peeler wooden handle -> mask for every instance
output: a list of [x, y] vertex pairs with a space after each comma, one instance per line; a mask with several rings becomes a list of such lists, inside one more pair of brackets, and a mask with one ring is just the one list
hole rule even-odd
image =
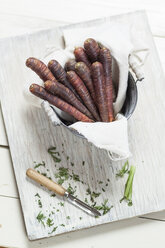
[[39, 173], [33, 169], [31, 168], [29, 168], [26, 172], [26, 174], [27, 176], [35, 181], [40, 184], [44, 186], [48, 189], [54, 192], [59, 195], [64, 196], [64, 195], [66, 191], [67, 190], [60, 185], [56, 183], [44, 176]]

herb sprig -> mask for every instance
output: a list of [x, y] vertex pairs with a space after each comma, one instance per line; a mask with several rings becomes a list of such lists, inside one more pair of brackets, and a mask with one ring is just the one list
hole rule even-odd
[[129, 173], [129, 163], [127, 160], [124, 165], [120, 171], [115, 175], [118, 177], [123, 177], [125, 173]]
[[48, 150], [48, 152], [51, 156], [53, 158], [54, 162], [58, 163], [61, 162], [60, 154], [57, 150], [56, 152], [56, 147], [50, 147]]
[[45, 228], [45, 224], [44, 221], [46, 217], [41, 211], [40, 211], [36, 218], [40, 224], [41, 223]]

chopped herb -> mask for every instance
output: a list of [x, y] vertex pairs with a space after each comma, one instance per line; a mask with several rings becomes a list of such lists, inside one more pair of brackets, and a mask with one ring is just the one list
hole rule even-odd
[[74, 166], [74, 164], [75, 163], [71, 162], [71, 166]]
[[58, 178], [64, 177], [64, 178], [66, 181], [69, 177], [68, 168], [60, 167], [59, 170], [59, 172], [55, 174], [55, 177]]
[[108, 186], [108, 184], [107, 182], [105, 186]]
[[61, 210], [58, 209], [55, 211], [59, 212]]
[[46, 224], [50, 227], [54, 225], [53, 220], [49, 218], [48, 217]]
[[41, 198], [39, 194], [37, 193], [36, 192], [35, 196]]
[[49, 172], [49, 169], [46, 170]]
[[[41, 163], [35, 164], [34, 169], [35, 169], [41, 166], [45, 167], [45, 162], [43, 160]], [[35, 161], [35, 163], [36, 163], [36, 162]]]
[[65, 227], [65, 225], [63, 224], [61, 224], [59, 225]]
[[42, 175], [47, 177], [47, 173], [39, 173]]
[[125, 173], [128, 173], [129, 169], [129, 163], [127, 160], [124, 164], [124, 165], [120, 171], [115, 175], [118, 177], [123, 177]]
[[108, 182], [110, 182], [110, 179], [107, 179]]
[[86, 191], [87, 195], [90, 195], [91, 193], [90, 187], [89, 189], [88, 187]]
[[60, 202], [57, 204], [64, 207], [64, 202]]
[[60, 156], [59, 152], [56, 151], [56, 147], [50, 147], [48, 150], [48, 152], [51, 156], [53, 158], [54, 162], [58, 163], [61, 162], [61, 159], [59, 158]]
[[75, 172], [72, 171], [73, 176], [73, 180], [76, 181], [80, 181], [79, 175], [73, 173]]
[[85, 202], [88, 203], [87, 197], [86, 199], [85, 197]]
[[103, 211], [103, 215], [107, 214], [111, 209], [112, 207], [113, 209], [113, 206], [109, 206], [111, 207], [107, 206], [108, 200], [107, 198], [104, 202], [104, 204], [103, 202], [100, 206], [96, 206], [94, 207], [98, 210], [102, 210]]
[[40, 199], [39, 198], [38, 203], [39, 208], [42, 208], [42, 203]]
[[105, 190], [106, 189], [102, 188], [102, 191], [105, 192]]
[[73, 225], [72, 229], [76, 228], [74, 227]]
[[73, 188], [69, 182], [69, 187], [67, 189], [68, 193], [72, 194], [73, 196], [76, 191], [76, 186], [73, 190]]
[[79, 217], [80, 220], [82, 220], [82, 217]]
[[95, 207], [96, 203], [95, 201], [92, 205], [92, 207]]
[[40, 211], [36, 218], [40, 224], [41, 223], [45, 228], [44, 219], [46, 218], [42, 212]]
[[130, 169], [130, 170], [127, 181], [125, 185], [124, 196], [120, 201], [120, 204], [124, 199], [128, 202], [128, 206], [132, 206], [133, 205], [132, 202], [132, 192], [133, 182], [134, 176], [136, 169], [136, 167], [135, 166], [131, 166]]
[[51, 193], [51, 197], [55, 197], [56, 195], [54, 192], [52, 195]]
[[51, 211], [51, 214], [55, 214], [55, 212], [53, 211]]
[[91, 195], [91, 196], [95, 198], [99, 197], [101, 193], [97, 193], [93, 191]]
[[52, 231], [47, 234], [53, 234], [51, 233], [55, 232], [58, 227], [57, 225], [56, 227], [54, 227]]
[[85, 161], [82, 161], [82, 165], [84, 166], [85, 165]]
[[58, 179], [57, 183], [61, 185], [64, 183], [64, 179], [60, 178], [61, 179]]
[[101, 184], [103, 184], [103, 181], [99, 181], [98, 183]]
[[89, 187], [88, 189], [87, 187], [86, 194], [91, 196], [90, 197], [91, 202], [94, 202], [94, 198], [100, 197], [98, 196], [102, 193], [97, 193], [93, 191], [92, 193]]
[[68, 219], [70, 219], [70, 216], [65, 217]]
[[69, 160], [69, 156], [67, 156], [67, 160]]

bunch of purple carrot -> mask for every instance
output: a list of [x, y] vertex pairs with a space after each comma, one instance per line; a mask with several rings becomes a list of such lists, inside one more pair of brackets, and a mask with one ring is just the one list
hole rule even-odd
[[31, 68], [44, 82], [44, 87], [33, 83], [30, 87], [30, 92], [42, 99], [46, 100], [51, 104], [73, 116], [77, 120], [84, 122], [110, 122], [114, 121], [113, 101], [114, 97], [114, 89], [112, 79], [112, 57], [109, 49], [97, 43], [94, 39], [90, 38], [84, 41], [84, 47], [77, 47], [74, 51], [75, 59], [71, 59], [66, 63], [64, 68], [55, 60], [51, 60], [47, 66], [41, 61], [35, 58], [28, 58], [26, 62], [26, 66]]

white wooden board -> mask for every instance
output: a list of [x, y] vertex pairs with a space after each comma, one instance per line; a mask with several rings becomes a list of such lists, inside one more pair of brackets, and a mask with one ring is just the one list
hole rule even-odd
[[0, 108], [0, 131], [1, 129], [0, 136], [0, 146], [3, 146], [7, 147], [8, 145], [8, 143], [5, 130], [3, 118], [1, 109], [1, 105]]
[[[164, 98], [165, 93], [164, 80], [160, 64], [146, 20], [144, 13], [137, 12], [136, 14], [132, 14], [119, 17], [110, 17], [115, 18], [119, 21], [128, 20], [133, 24], [135, 22], [139, 24], [139, 29], [145, 37], [151, 52], [146, 64], [145, 69], [146, 78], [145, 83], [138, 84], [139, 94], [139, 100], [135, 113], [129, 121], [129, 125], [130, 147], [133, 155], [129, 162], [137, 166], [136, 176], [134, 182], [133, 203], [133, 207], [128, 207], [126, 203], [119, 204], [119, 200], [123, 197], [124, 185], [127, 178], [117, 180], [115, 175], [119, 168], [123, 165], [124, 161], [117, 163], [112, 163], [105, 152], [94, 147], [86, 141], [80, 139], [74, 136], [68, 131], [60, 127], [53, 127], [41, 109], [36, 108], [30, 105], [25, 99], [23, 93], [24, 88], [28, 88], [31, 82], [28, 81], [30, 71], [24, 66], [25, 61], [29, 56], [42, 57], [46, 46], [54, 44], [58, 47], [62, 46], [61, 34], [57, 28], [28, 35], [0, 40], [0, 47], [1, 56], [0, 67], [0, 74], [1, 96], [2, 108], [16, 177], [28, 236], [32, 240], [92, 226], [160, 210], [165, 209], [165, 182], [163, 176], [165, 172], [163, 148], [165, 145], [165, 136], [163, 132], [165, 120], [164, 109], [165, 111]], [[88, 187], [93, 191], [102, 193], [97, 199], [96, 197], [97, 204], [101, 204], [105, 199], [108, 199], [108, 205], [113, 207], [109, 213], [97, 219], [87, 215], [80, 210], [65, 202], [63, 207], [58, 204], [64, 200], [59, 197], [50, 197], [51, 193], [27, 179], [25, 174], [26, 169], [33, 166], [33, 161], [40, 162], [44, 160], [47, 166], [39, 168], [41, 172], [45, 172], [53, 178], [59, 167], [62, 166], [69, 169], [70, 174], [77, 173], [84, 184], [71, 180], [64, 183], [66, 187], [71, 183], [73, 188], [77, 186], [76, 194], [83, 200], [87, 197], [90, 203], [89, 196], [85, 194]], [[61, 162], [55, 164], [47, 152], [47, 149], [51, 146], [56, 146], [61, 155]], [[48, 228], [46, 224], [45, 227], [37, 221], [36, 217], [40, 211], [46, 216], [45, 223], [49, 216], [53, 219], [54, 223], [53, 227]], [[36, 192], [41, 196], [42, 208], [38, 207], [38, 200], [35, 196]], [[54, 226], [59, 226], [55, 232], [51, 233]], [[98, 181], [103, 181], [103, 184], [99, 184]], [[105, 193], [101, 190], [105, 188]], [[60, 225], [65, 223], [65, 227]], [[55, 214], [51, 214], [52, 210]], [[70, 219], [66, 218], [70, 215]]]

